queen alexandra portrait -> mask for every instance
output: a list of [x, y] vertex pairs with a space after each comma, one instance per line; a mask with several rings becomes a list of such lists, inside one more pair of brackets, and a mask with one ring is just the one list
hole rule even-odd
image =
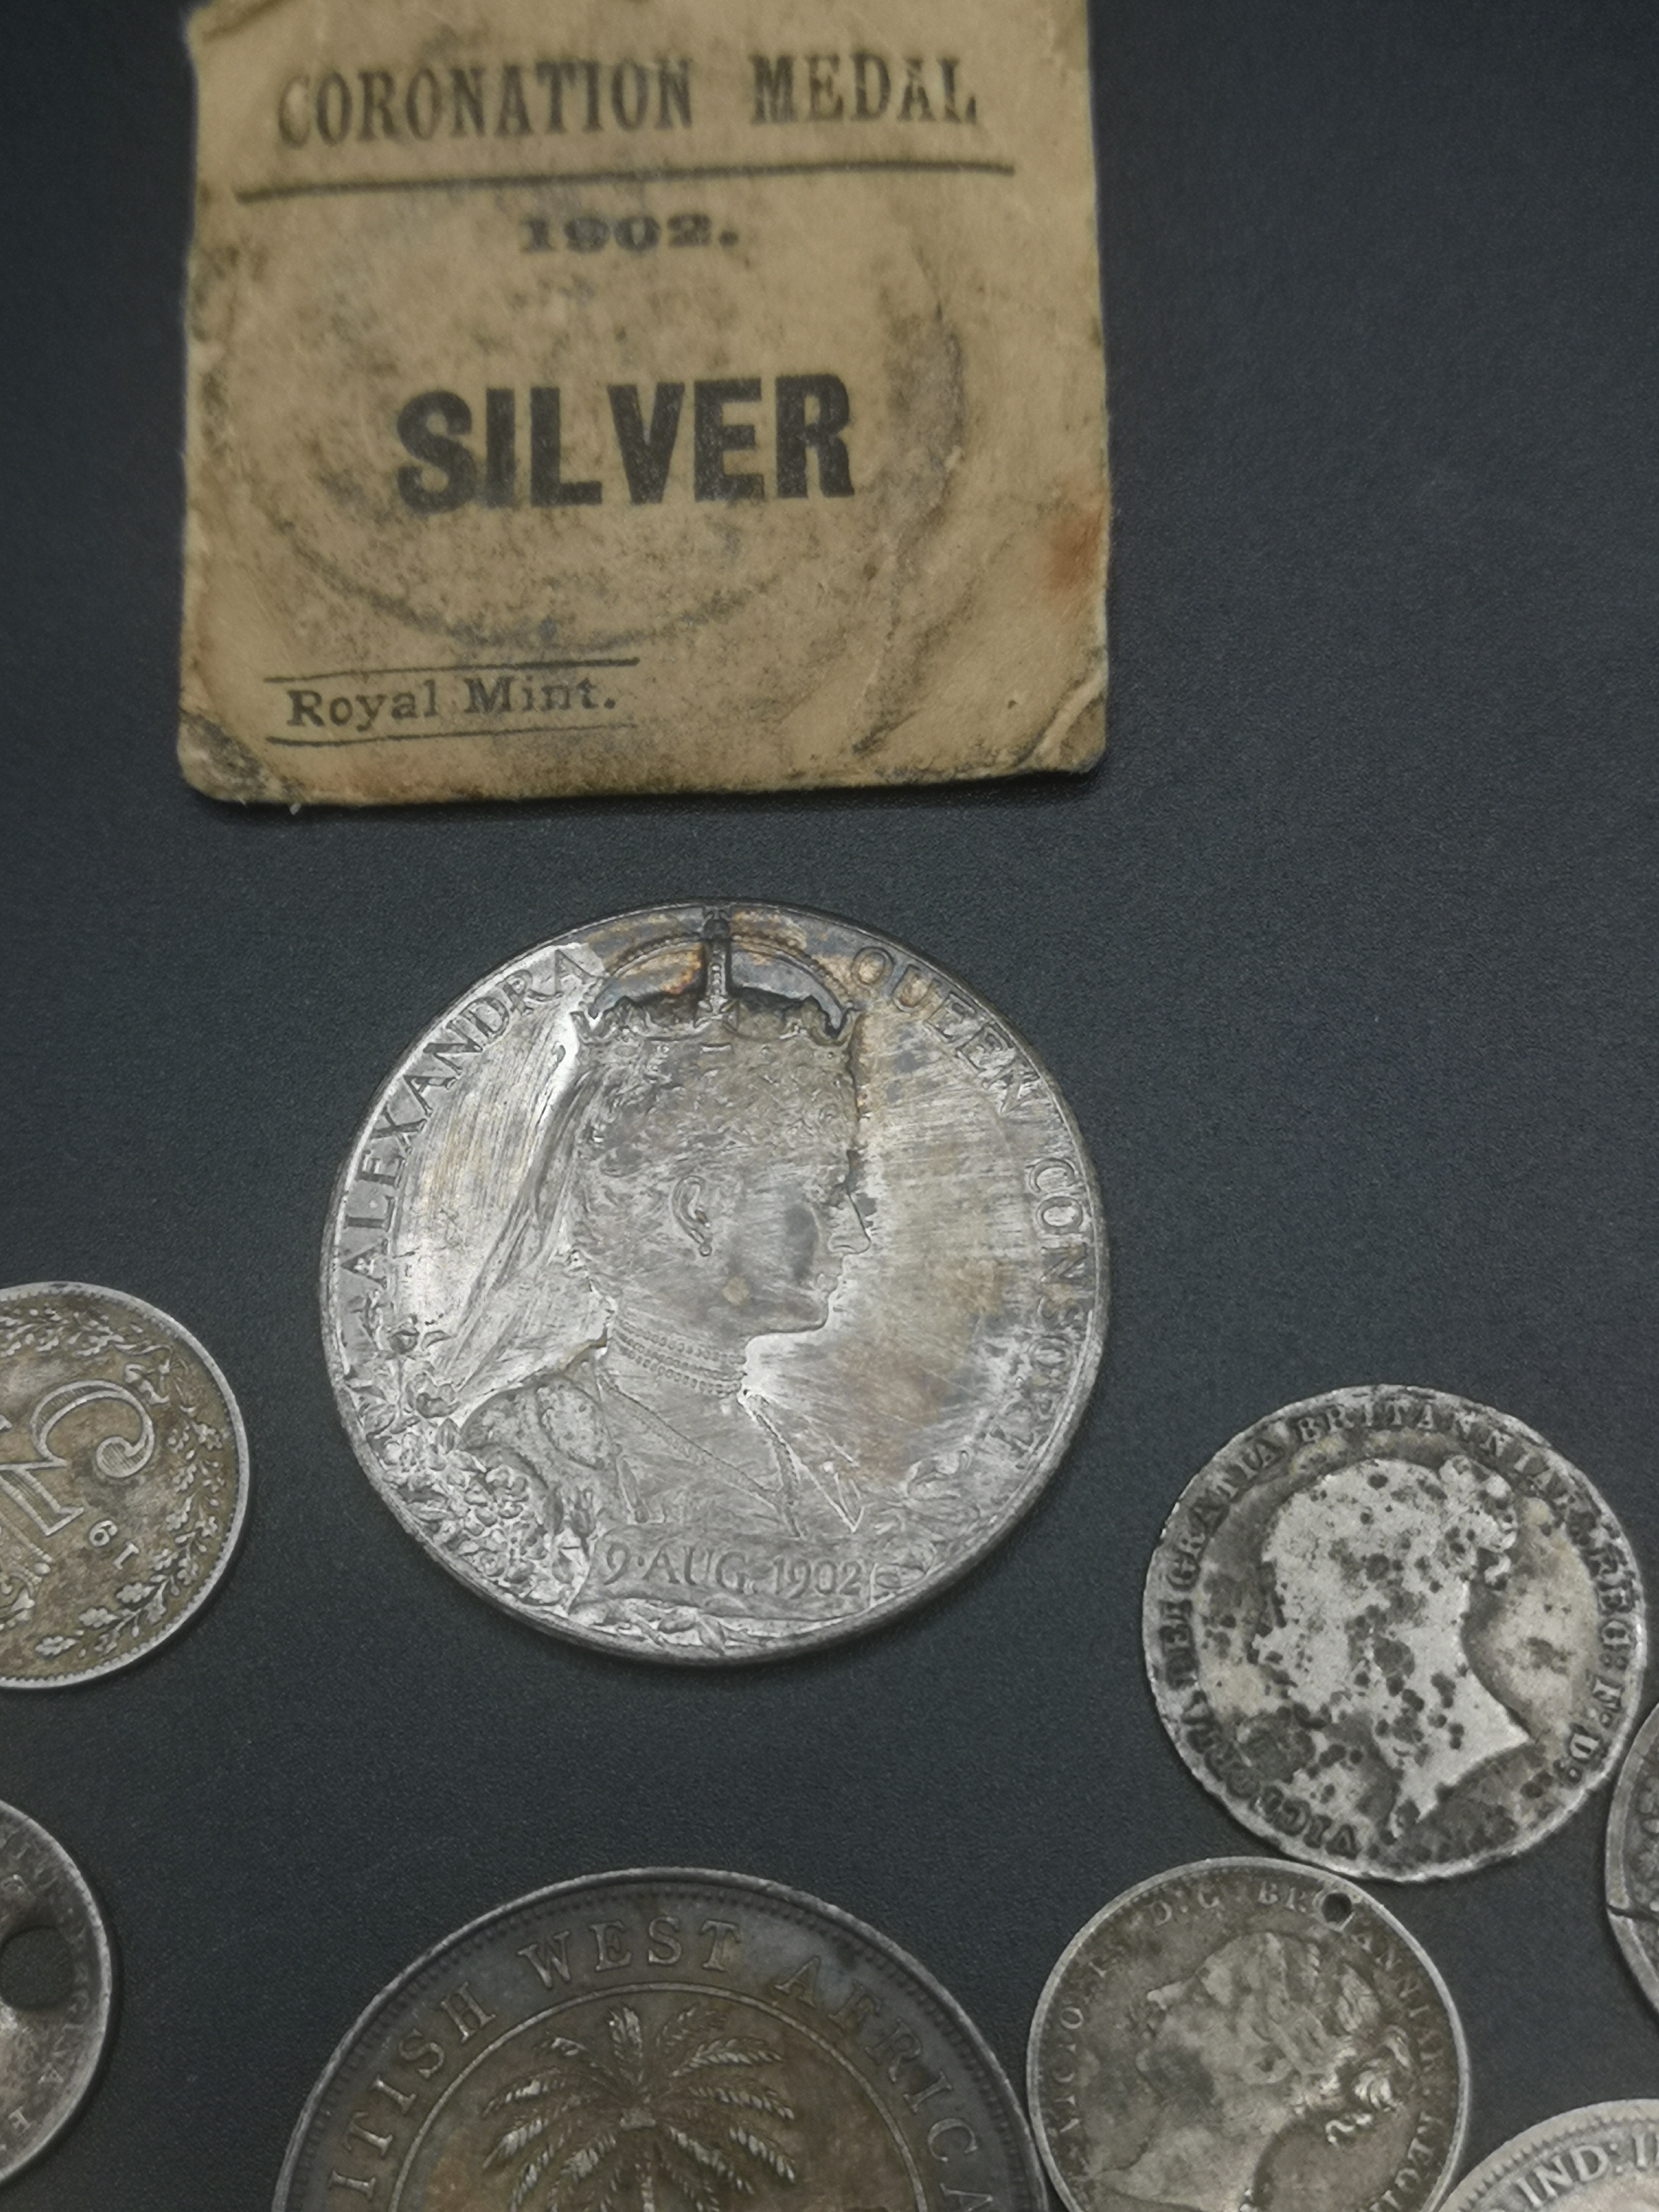
[[715, 929], [705, 939], [701, 989], [617, 1000], [579, 1024], [575, 1054], [521, 1187], [473, 1287], [446, 1362], [461, 1445], [486, 1462], [526, 1474], [544, 1495], [636, 1528], [671, 1531], [686, 1525], [694, 1496], [699, 1534], [796, 1537], [843, 1530], [857, 1521], [855, 1493], [811, 1468], [749, 1374], [749, 1349], [757, 1340], [823, 1329], [845, 1266], [870, 1243], [857, 1199], [860, 1119], [856, 1018], [833, 1019], [818, 1002], [732, 985], [728, 939]]

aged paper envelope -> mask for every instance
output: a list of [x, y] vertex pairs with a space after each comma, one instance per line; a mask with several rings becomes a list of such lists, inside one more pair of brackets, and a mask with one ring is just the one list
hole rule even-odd
[[186, 580], [180, 759], [191, 782], [221, 798], [345, 803], [932, 780], [1091, 765], [1103, 744], [1104, 403], [1084, 0], [213, 0], [191, 24], [199, 85], [198, 188], [191, 286]]

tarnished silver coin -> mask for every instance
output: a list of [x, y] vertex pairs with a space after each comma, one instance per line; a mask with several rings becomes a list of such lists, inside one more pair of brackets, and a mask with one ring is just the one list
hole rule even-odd
[[1382, 1384], [1335, 1391], [1285, 1408], [1235, 1437], [1188, 1486], [1163, 1531], [1148, 1579], [1143, 1621], [1146, 1661], [1160, 1714], [1187, 1765], [1243, 1825], [1298, 1856], [1337, 1869], [1404, 1881], [1453, 1875], [1523, 1850], [1558, 1828], [1609, 1772], [1634, 1721], [1646, 1653], [1642, 1579], [1624, 1532], [1589, 1482], [1531, 1430], [1501, 1413], [1434, 1390]]
[[91, 2088], [108, 2040], [113, 2006], [113, 1960], [107, 1934], [89, 1887], [64, 1848], [33, 1820], [7, 1806], [0, 1805], [0, 2181], [9, 2178], [44, 2152], [70, 2124]]
[[643, 1870], [561, 1884], [476, 1920], [410, 1968], [364, 2014], [336, 2052], [297, 2125], [276, 2193], [276, 2212], [336, 2212], [361, 2203], [382, 2212], [1042, 2212], [1042, 2171], [1009, 2084], [966, 2015], [920, 1966], [870, 1928], [806, 1895], [736, 1875]]
[[1467, 2119], [1467, 2055], [1455, 2008], [1435, 1967], [1401, 1923], [1350, 1882], [1274, 1861], [1229, 1858], [1178, 1868], [1134, 1887], [1099, 1912], [1066, 1948], [1040, 1999], [1029, 2041], [1029, 2102], [1044, 2161], [1070, 2212], [1127, 2212], [1139, 2204], [1211, 2212], [1268, 2205], [1276, 2212], [1423, 2212], [1436, 2203], [1460, 2158]]
[[1541, 2123], [1510, 2140], [1471, 2172], [1447, 2200], [1443, 2212], [1543, 2212], [1547, 2206], [1572, 2207], [1572, 2212], [1659, 2212], [1659, 2100], [1631, 2100], [1580, 2108]]
[[225, 1378], [204, 1347], [179, 1323], [138, 1297], [83, 1284], [46, 1283], [0, 1290], [0, 1687], [40, 1688], [83, 1682], [133, 1662], [177, 1632], [203, 1605], [228, 1567], [244, 1522], [248, 1492], [248, 1454], [241, 1418]]
[[1613, 1798], [1607, 1836], [1605, 1875], [1607, 1911], [1615, 1936], [1626, 1960], [1650, 2002], [1659, 2009], [1659, 1708], [1655, 1709], [1639, 1730], [1625, 1760]]
[[488, 978], [427, 1030], [382, 1090], [344, 1164], [324, 1244], [324, 1340], [343, 1419], [362, 1466], [404, 1526], [471, 1588], [538, 1626], [616, 1650], [692, 1662], [760, 1658], [834, 1640], [904, 1611], [967, 1569], [1034, 1502], [1080, 1416], [1102, 1348], [1105, 1245], [1092, 1173], [1074, 1124], [1050, 1079], [1015, 1034], [960, 983], [897, 945], [845, 923], [771, 907], [680, 907], [625, 915], [533, 949]]

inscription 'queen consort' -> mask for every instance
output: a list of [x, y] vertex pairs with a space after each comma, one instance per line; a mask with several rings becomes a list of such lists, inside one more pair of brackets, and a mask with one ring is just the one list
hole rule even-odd
[[1106, 1306], [1103, 1235], [1091, 1167], [1065, 1105], [1030, 1049], [969, 990], [897, 947], [836, 922], [781, 909], [696, 908], [629, 915], [537, 950], [489, 980], [430, 1030], [383, 1091], [347, 1161], [325, 1252], [325, 1337], [346, 1425], [367, 1470], [400, 1519], [462, 1580], [542, 1626], [606, 1645], [698, 1661], [759, 1656], [841, 1635], [904, 1607], [964, 1570], [1035, 1498], [1080, 1415], [1098, 1358]]

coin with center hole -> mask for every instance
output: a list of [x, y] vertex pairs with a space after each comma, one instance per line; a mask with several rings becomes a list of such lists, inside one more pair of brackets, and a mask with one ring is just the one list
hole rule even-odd
[[1069, 2212], [1126, 2212], [1147, 2204], [1208, 2212], [1269, 2204], [1277, 2212], [1358, 2212], [1385, 2201], [1394, 2212], [1426, 2212], [1456, 2169], [1467, 2124], [1467, 2058], [1461, 2026], [1445, 1984], [1404, 1926], [1346, 1880], [1269, 1860], [1232, 1859], [1186, 1865], [1151, 1879], [1104, 1907], [1068, 1945], [1040, 1997], [1028, 2048], [1028, 2099], [1042, 2154]]
[[1647, 1635], [1641, 1577], [1627, 1537], [1595, 1486], [1539, 1435], [1510, 1416], [1437, 1390], [1380, 1384], [1339, 1390], [1285, 1407], [1234, 1437], [1188, 1485], [1164, 1528], [1147, 1579], [1143, 1622], [1145, 1656], [1161, 1717], [1188, 1767], [1244, 1825], [1293, 1855], [1335, 1869], [1403, 1881], [1455, 1875], [1522, 1851], [1553, 1832], [1611, 1773], [1637, 1715]]
[[64, 1848], [33, 1820], [0, 1804], [0, 2181], [9, 2178], [40, 2155], [67, 2127], [91, 2089], [109, 2037], [113, 2005], [113, 1961], [108, 1936], [89, 1887]]
[[742, 1875], [674, 1870], [625, 1872], [562, 1884], [486, 1914], [416, 1963], [369, 2008], [336, 2051], [296, 2128], [276, 2195], [276, 2212], [338, 2212], [358, 2203], [391, 2212], [602, 2212], [606, 2206], [639, 2212], [940, 2212], [940, 2207], [1044, 2212], [1042, 2171], [1009, 2083], [969, 2021], [925, 1970], [870, 1927], [802, 1893]]
[[694, 907], [624, 915], [533, 949], [479, 984], [425, 1031], [392, 1075], [349, 1150], [325, 1238], [324, 1340], [343, 1420], [363, 1468], [403, 1526], [465, 1585], [538, 1627], [616, 1651], [693, 1663], [763, 1658], [833, 1641], [890, 1619], [965, 1572], [1036, 1500], [1083, 1413], [1106, 1320], [1104, 1238], [1092, 1172], [1067, 1108], [1027, 1046], [971, 989], [870, 930], [777, 907]]
[[1659, 2100], [1605, 2103], [1566, 2112], [1527, 2130], [1501, 2147], [1463, 2179], [1443, 2207], [1443, 2212], [1534, 2212], [1534, 2208], [1559, 2205], [1570, 2212], [1659, 2212]]
[[177, 1632], [198, 1612], [228, 1571], [244, 1522], [248, 1493], [248, 1450], [240, 1415], [224, 1376], [204, 1347], [178, 1322], [137, 1297], [83, 1284], [53, 1282], [0, 1290], [0, 1687], [38, 1689], [82, 1683], [131, 1664]]

